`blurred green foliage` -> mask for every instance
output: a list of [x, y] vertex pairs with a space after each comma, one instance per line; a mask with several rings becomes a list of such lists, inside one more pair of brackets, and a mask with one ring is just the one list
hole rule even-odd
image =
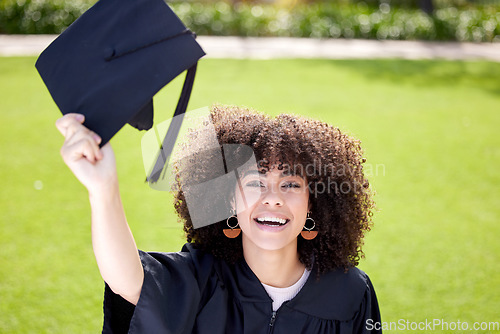
[[272, 36], [354, 38], [416, 40], [450, 40], [479, 42], [500, 40], [500, 14], [495, 6], [485, 6], [473, 8], [461, 8], [451, 7], [437, 9], [431, 16], [418, 9], [392, 7], [387, 3], [382, 3], [378, 6], [370, 6], [362, 2], [354, 4], [321, 3], [305, 4], [289, 9], [268, 5], [237, 4], [233, 6], [223, 2], [212, 4], [190, 3], [171, 4], [179, 16], [188, 26], [199, 34], [204, 35]]
[[[291, 6], [285, 2], [272, 4], [237, 2], [208, 1], [202, 2], [178, 2], [170, 3], [174, 10], [187, 26], [200, 35], [267, 36], [312, 37], [321, 38], [352, 38], [406, 40], [438, 40], [484, 42], [500, 41], [500, 5], [492, 3], [479, 5], [453, 0], [437, 0], [434, 12], [430, 15], [417, 8], [415, 1], [395, 0], [393, 4], [388, 0], [378, 1], [370, 0], [366, 2], [341, 1], [337, 2], [301, 2]], [[94, 1], [90, 0], [69, 1], [59, 0], [0, 0], [0, 33], [18, 34], [23, 33], [45, 34], [60, 33], [77, 17], [87, 9]]]
[[15, 34], [58, 34], [68, 27], [77, 18], [95, 2], [87, 0], [0, 0], [0, 33]]

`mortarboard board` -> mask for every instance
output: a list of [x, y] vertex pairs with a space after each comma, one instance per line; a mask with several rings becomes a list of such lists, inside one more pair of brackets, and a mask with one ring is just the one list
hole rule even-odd
[[[139, 129], [150, 129], [153, 124], [153, 112], [152, 97], [165, 85], [187, 69], [186, 77], [180, 98], [172, 119], [156, 126], [144, 136], [143, 143], [150, 157], [145, 167], [148, 175], [147, 180], [151, 187], [158, 190], [171, 190], [172, 168], [182, 169], [180, 181], [193, 224], [196, 229], [217, 222], [232, 215], [227, 198], [227, 193], [235, 190], [240, 171], [256, 164], [252, 149], [243, 145], [219, 145], [213, 126], [206, 114], [205, 109], [193, 113], [192, 117], [184, 117], [193, 84], [197, 61], [205, 54], [196, 41], [193, 33], [187, 29], [163, 0], [100, 0], [69, 27], [42, 53], [37, 61], [36, 66], [51, 95], [63, 114], [80, 113], [85, 115], [85, 125], [101, 136], [103, 146], [127, 123]], [[169, 163], [178, 137], [182, 137], [192, 127], [200, 128], [205, 138], [195, 143], [200, 146], [192, 156], [181, 155]], [[191, 178], [186, 171], [196, 169], [197, 165], [191, 161], [206, 160], [211, 169], [200, 178]], [[176, 150], [182, 152], [182, 142]], [[224, 190], [215, 193], [215, 188]]]
[[[164, 86], [184, 71], [188, 70], [181, 95], [174, 116], [183, 114], [187, 107], [195, 75], [197, 62], [205, 53], [196, 41], [193, 33], [185, 27], [181, 21], [163, 0], [100, 0], [79, 18], [42, 52], [36, 63], [36, 67], [53, 98], [62, 113], [80, 113], [85, 115], [85, 125], [102, 137], [101, 146], [107, 142], [127, 123], [141, 130], [151, 128], [153, 121], [153, 110], [152, 97]], [[170, 133], [170, 138], [177, 136], [174, 128]]]

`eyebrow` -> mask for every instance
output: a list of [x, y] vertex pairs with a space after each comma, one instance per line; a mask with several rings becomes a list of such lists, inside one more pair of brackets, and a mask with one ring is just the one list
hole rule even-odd
[[[251, 169], [253, 170], [248, 170], [242, 173], [241, 174], [241, 178], [243, 178], [250, 175], [257, 175], [266, 177], [266, 173], [262, 173], [259, 171], [255, 169]], [[291, 171], [283, 171], [280, 175], [280, 177], [293, 176], [297, 176], [302, 178], [302, 176], [298, 174], [290, 172]]]

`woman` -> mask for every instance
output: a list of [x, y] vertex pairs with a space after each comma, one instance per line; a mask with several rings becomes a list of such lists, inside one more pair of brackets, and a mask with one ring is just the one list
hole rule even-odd
[[124, 214], [119, 194], [113, 153], [109, 144], [99, 149], [100, 138], [82, 125], [82, 115], [69, 114], [58, 120], [56, 125], [66, 139], [61, 151], [64, 160], [77, 177], [88, 189], [92, 211], [92, 238], [94, 251], [101, 274], [106, 283], [104, 333], [367, 333], [380, 318], [375, 292], [367, 275], [355, 267], [362, 255], [361, 247], [364, 233], [370, 229], [373, 205], [372, 196], [362, 166], [364, 161], [359, 143], [335, 128], [321, 122], [289, 115], [272, 118], [245, 108], [214, 106], [210, 115], [220, 145], [239, 144], [252, 148], [257, 163], [241, 170], [232, 189], [228, 192], [214, 191], [214, 196], [227, 194], [227, 204], [234, 214], [214, 224], [195, 228], [190, 217], [182, 180], [194, 180], [210, 172], [209, 159], [189, 159], [192, 163], [177, 170], [175, 193], [175, 208], [183, 221], [188, 242], [179, 253], [152, 253], [138, 252]]

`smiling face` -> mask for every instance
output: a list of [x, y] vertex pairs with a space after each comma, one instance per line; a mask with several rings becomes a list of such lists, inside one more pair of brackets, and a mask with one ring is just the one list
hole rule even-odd
[[236, 190], [235, 200], [238, 222], [243, 234], [242, 237], [244, 249], [249, 246], [254, 246], [264, 250], [277, 250], [297, 245], [297, 237], [303, 228], [309, 207], [309, 194], [306, 180], [302, 176], [286, 174], [276, 168], [271, 168], [267, 173], [263, 174], [254, 169], [249, 170], [242, 175]]

